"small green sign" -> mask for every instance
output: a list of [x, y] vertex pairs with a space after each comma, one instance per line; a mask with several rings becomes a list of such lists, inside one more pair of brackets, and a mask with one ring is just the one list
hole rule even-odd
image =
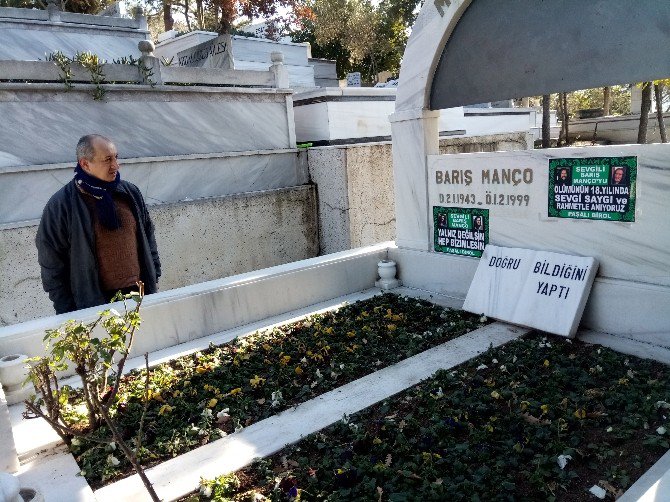
[[488, 209], [433, 206], [434, 237], [434, 250], [439, 252], [476, 257], [481, 257], [484, 249], [489, 239], [489, 213]]
[[549, 166], [548, 217], [586, 219], [627, 222], [635, 222], [635, 192], [637, 173], [637, 157], [632, 156], [624, 157], [606, 157], [550, 159]]

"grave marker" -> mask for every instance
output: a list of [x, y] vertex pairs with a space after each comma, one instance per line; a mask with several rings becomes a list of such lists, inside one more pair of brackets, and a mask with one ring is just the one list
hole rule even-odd
[[598, 264], [595, 258], [577, 256], [518, 248], [508, 248], [490, 245], [485, 248], [462, 309], [475, 313], [481, 313], [494, 318], [572, 338], [576, 332], [595, 276]]
[[348, 73], [346, 77], [347, 83], [347, 87], [361, 87], [361, 73], [359, 72], [351, 72], [353, 73]]
[[223, 69], [233, 69], [234, 65], [231, 40], [231, 36], [227, 34], [215, 38], [192, 47], [177, 54], [177, 61], [179, 66], [198, 67], [216, 68]]

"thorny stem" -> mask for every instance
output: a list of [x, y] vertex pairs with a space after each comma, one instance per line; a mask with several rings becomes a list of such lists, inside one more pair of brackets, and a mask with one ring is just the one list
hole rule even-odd
[[[128, 446], [119, 432], [104, 406], [100, 402], [96, 403], [100, 406], [100, 411], [111, 432], [114, 439], [133, 466], [141, 479], [153, 501], [156, 502], [160, 502], [160, 499], [156, 493], [150, 481], [147, 477], [143, 469], [136, 456]], [[139, 452], [139, 444], [137, 449]]]
[[140, 419], [140, 423], [137, 437], [136, 442], [136, 448], [138, 463], [140, 462], [141, 458], [141, 452], [140, 447], [142, 439], [143, 427], [144, 422], [148, 406], [149, 398], [148, 400], [150, 378], [149, 369], [148, 353], [146, 351], [144, 355], [145, 361], [146, 372], [144, 406], [142, 414]]

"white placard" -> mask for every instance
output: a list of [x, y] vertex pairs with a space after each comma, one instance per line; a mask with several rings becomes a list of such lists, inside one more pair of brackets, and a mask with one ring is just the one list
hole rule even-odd
[[598, 266], [597, 260], [592, 257], [584, 257], [518, 248], [509, 248], [489, 245], [485, 248], [462, 309], [475, 313], [481, 313], [494, 318], [572, 338], [576, 333]]

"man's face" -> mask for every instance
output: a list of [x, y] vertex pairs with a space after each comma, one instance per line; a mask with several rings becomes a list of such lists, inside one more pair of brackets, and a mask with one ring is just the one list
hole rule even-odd
[[567, 178], [567, 172], [565, 169], [560, 171], [560, 179], [562, 180], [566, 180]]
[[623, 170], [621, 169], [616, 169], [614, 173], [614, 179], [615, 183], [619, 183], [622, 181], [623, 177]]
[[119, 167], [117, 160], [118, 157], [117, 150], [114, 144], [96, 137], [93, 141], [94, 154], [92, 159], [80, 159], [79, 161], [82, 168], [89, 174], [103, 181], [110, 182], [115, 180]]

